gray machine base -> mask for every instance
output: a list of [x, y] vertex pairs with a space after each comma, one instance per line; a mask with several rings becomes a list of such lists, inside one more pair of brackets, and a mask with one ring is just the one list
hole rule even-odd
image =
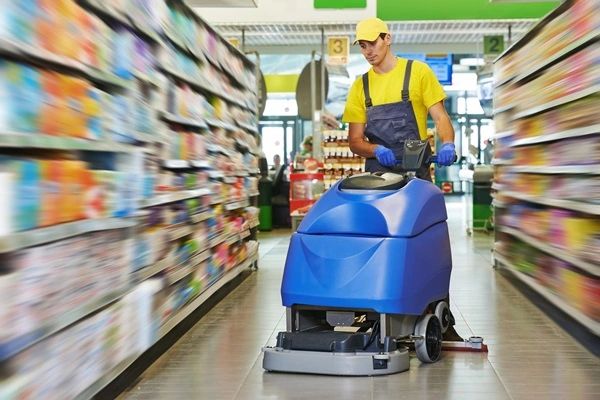
[[346, 376], [363, 376], [386, 375], [405, 371], [409, 369], [409, 355], [408, 350], [404, 348], [388, 353], [341, 353], [289, 350], [271, 347], [265, 347], [263, 351], [263, 368], [268, 371], [316, 374]]

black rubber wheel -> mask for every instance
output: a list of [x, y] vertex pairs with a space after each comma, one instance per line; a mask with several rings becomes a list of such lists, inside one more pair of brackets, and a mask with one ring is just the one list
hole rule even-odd
[[431, 363], [438, 361], [440, 357], [442, 348], [442, 327], [440, 322], [436, 315], [432, 314], [427, 314], [418, 321], [415, 330], [415, 335], [422, 336], [422, 339], [417, 339], [415, 342], [415, 348], [418, 359], [422, 362]]

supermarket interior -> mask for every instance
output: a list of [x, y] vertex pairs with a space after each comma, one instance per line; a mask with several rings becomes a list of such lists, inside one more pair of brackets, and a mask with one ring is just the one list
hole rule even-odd
[[0, 400], [78, 399], [462, 399], [600, 399], [600, 0], [308, 0], [0, 0]]

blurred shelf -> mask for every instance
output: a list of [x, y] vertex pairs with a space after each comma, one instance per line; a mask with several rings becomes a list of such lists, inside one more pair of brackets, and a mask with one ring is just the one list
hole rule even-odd
[[514, 130], [506, 130], [508, 131], [504, 131], [496, 133], [493, 136], [494, 139], [499, 139], [512, 136], [517, 132]]
[[51, 65], [75, 71], [92, 81], [122, 88], [128, 88], [131, 86], [129, 82], [109, 72], [99, 70], [93, 67], [90, 67], [76, 60], [50, 52], [50, 51], [24, 43], [4, 38], [0, 38], [0, 53], [8, 54], [18, 58], [23, 58], [34, 61], [41, 62], [46, 66]]
[[166, 269], [172, 265], [173, 261], [164, 259], [157, 262], [150, 266], [145, 267], [133, 273], [134, 282], [141, 282], [150, 278], [162, 272]]
[[206, 220], [212, 217], [213, 215], [214, 214], [210, 211], [207, 211], [197, 214], [191, 216], [191, 221], [194, 223], [198, 223]]
[[186, 223], [182, 223], [180, 224], [175, 225], [177, 226], [172, 226], [167, 228], [169, 232], [170, 240], [174, 241], [186, 236], [193, 234], [194, 231], [191, 226]]
[[211, 205], [215, 205], [220, 204], [224, 202], [224, 199], [221, 197], [215, 197], [211, 199], [210, 203]]
[[161, 114], [161, 118], [166, 121], [169, 122], [196, 128], [207, 130], [208, 126], [205, 121], [198, 119], [191, 119], [178, 116], [168, 112], [163, 111]]
[[236, 210], [242, 208], [244, 208], [249, 206], [249, 202], [246, 198], [246, 200], [243, 200], [225, 204], [225, 209], [229, 211]]
[[199, 252], [195, 255], [194, 255], [190, 261], [191, 264], [195, 266], [211, 257], [212, 255], [210, 248], [207, 248]]
[[129, 228], [138, 224], [133, 220], [117, 218], [109, 218], [107, 219], [91, 219], [65, 223], [48, 227], [39, 228], [27, 231], [18, 232], [4, 236], [0, 236], [0, 254], [11, 252], [21, 249], [61, 240], [80, 235], [97, 231], [120, 229]]
[[249, 191], [249, 196], [251, 197], [255, 197], [260, 195], [260, 192], [258, 191], [251, 191], [250, 193]]
[[101, 298], [90, 301], [82, 306], [76, 308], [61, 315], [37, 328], [33, 331], [22, 336], [5, 343], [0, 343], [0, 363], [1, 363], [13, 357], [22, 351], [47, 338], [84, 318], [90, 314], [100, 310], [117, 301], [127, 293], [130, 289], [121, 290], [102, 296]]
[[514, 78], [514, 76], [510, 76], [510, 77], [505, 78], [493, 84], [494, 88], [498, 88], [507, 84], [511, 82]]
[[176, 326], [213, 295], [220, 289], [236, 277], [242, 272], [250, 267], [257, 259], [257, 255], [255, 254], [242, 263], [223, 274], [221, 278], [217, 280], [211, 285], [206, 287], [201, 293], [201, 294], [180, 310], [175, 313], [165, 324], [159, 328], [158, 338], [161, 339]]
[[491, 189], [495, 190], [500, 191], [504, 190], [505, 186], [505, 185], [497, 183], [493, 183], [491, 187]]
[[494, 159], [493, 159], [491, 163], [492, 165], [503, 166], [513, 165], [512, 162], [512, 160]]
[[167, 138], [164, 134], [158, 133], [150, 133], [138, 131], [134, 131], [130, 133], [129, 132], [129, 136], [139, 142], [148, 143], [163, 143], [167, 142]]
[[206, 118], [206, 120], [207, 124], [213, 127], [220, 128], [231, 131], [236, 131], [239, 129], [238, 128], [226, 122], [217, 119], [211, 118]]
[[516, 140], [511, 144], [511, 147], [523, 146], [536, 144], [549, 142], [563, 139], [570, 138], [581, 137], [600, 133], [600, 124], [590, 126], [581, 128], [571, 129], [566, 131], [555, 133], [542, 135], [534, 137], [527, 138]]
[[247, 131], [255, 134], [259, 134], [259, 131], [257, 127], [253, 125], [247, 124], [243, 122], [236, 121], [236, 124], [243, 129]]
[[595, 265], [575, 257], [566, 251], [558, 247], [546, 243], [538, 239], [532, 237], [516, 229], [504, 226], [500, 227], [500, 231], [504, 232], [519, 239], [524, 242], [544, 252], [568, 262], [586, 272], [596, 277], [600, 277], [600, 265]]
[[137, 359], [140, 355], [135, 355], [127, 358], [119, 363], [107, 373], [105, 374], [82, 392], [75, 397], [75, 400], [88, 400], [94, 398], [101, 390], [126, 371]]
[[500, 201], [496, 199], [492, 201], [492, 206], [498, 208], [506, 208], [506, 203]]
[[566, 302], [566, 301], [539, 283], [533, 278], [517, 270], [515, 266], [506, 258], [497, 252], [494, 252], [494, 258], [505, 266], [506, 270], [512, 273], [512, 275], [528, 286], [543, 297], [553, 305], [567, 314], [596, 335], [600, 336], [600, 322], [594, 320]]
[[210, 190], [206, 188], [201, 189], [184, 191], [158, 195], [152, 199], [142, 201], [141, 206], [143, 208], [151, 207], [159, 205], [166, 204], [199, 197], [212, 194]]
[[223, 146], [215, 144], [208, 144], [206, 147], [209, 152], [216, 153], [220, 153], [227, 156], [231, 156], [231, 152], [223, 147]]
[[209, 246], [212, 248], [222, 243], [228, 239], [230, 235], [231, 234], [226, 233], [222, 233], [218, 235], [209, 240]]
[[509, 111], [515, 108], [515, 107], [514, 103], [513, 105], [510, 105], [497, 108], [498, 109], [493, 109], [493, 114], [495, 115]]
[[188, 169], [192, 167], [190, 162], [186, 160], [164, 160], [163, 163], [163, 167], [169, 169]]
[[513, 118], [514, 120], [528, 117], [548, 110], [560, 106], [565, 105], [571, 102], [593, 95], [600, 92], [600, 83], [585, 89], [539, 106], [531, 108], [525, 111], [515, 114]]
[[240, 233], [240, 237], [242, 240], [248, 238], [251, 234], [249, 229], [245, 230]]
[[191, 163], [191, 164], [194, 168], [203, 169], [210, 169], [212, 168], [212, 164], [207, 160], [193, 160], [189, 162]]
[[597, 39], [600, 38], [600, 34], [596, 30], [573, 42], [551, 57], [546, 58], [542, 58], [543, 61], [533, 67], [529, 67], [527, 72], [519, 75], [515, 78], [515, 83], [522, 81], [545, 69], [555, 63], [565, 58], [575, 51]]
[[42, 149], [65, 150], [72, 150], [121, 153], [128, 153], [136, 151], [140, 147], [116, 142], [87, 140], [79, 138], [54, 136], [38, 133], [0, 133], [0, 147], [7, 148], [29, 148]]
[[224, 178], [225, 176], [224, 172], [215, 170], [210, 170], [212, 171], [208, 171], [208, 174], [209, 178], [217, 179]]
[[238, 178], [236, 177], [230, 176], [226, 176], [223, 178], [223, 182], [227, 184], [235, 184], [238, 180]]
[[187, 265], [187, 263], [183, 263], [176, 267], [175, 266], [175, 271], [171, 272], [167, 274], [166, 278], [170, 286], [180, 281], [188, 276], [193, 273], [196, 269], [198, 265]]
[[250, 175], [249, 171], [245, 170], [239, 170], [235, 172], [235, 176], [240, 177], [248, 177]]
[[510, 172], [515, 173], [548, 174], [577, 174], [600, 175], [600, 166], [598, 163], [593, 165], [581, 165], [559, 166], [513, 166], [506, 169]]
[[583, 212], [589, 214], [596, 215], [600, 215], [600, 205], [599, 205], [577, 201], [554, 199], [530, 195], [509, 191], [505, 191], [500, 194], [517, 199], [539, 204], [546, 205], [552, 207], [560, 208]]

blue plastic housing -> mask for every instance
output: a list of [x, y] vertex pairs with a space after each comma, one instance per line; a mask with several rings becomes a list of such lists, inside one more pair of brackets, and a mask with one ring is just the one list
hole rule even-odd
[[283, 306], [303, 305], [358, 310], [371, 310], [381, 313], [420, 315], [430, 303], [447, 297], [452, 266], [446, 211], [442, 193], [433, 184], [415, 179], [398, 191], [379, 193], [371, 191], [340, 191], [336, 184], [313, 206], [292, 238], [288, 251], [281, 290]]

